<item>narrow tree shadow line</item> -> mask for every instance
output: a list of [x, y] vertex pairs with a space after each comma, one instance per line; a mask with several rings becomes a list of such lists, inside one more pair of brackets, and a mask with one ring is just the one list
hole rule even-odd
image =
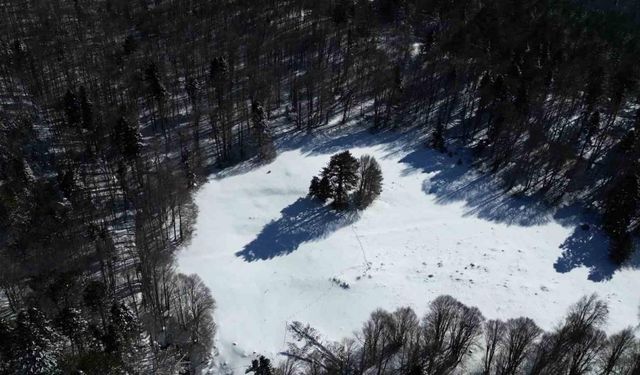
[[359, 218], [358, 211], [335, 211], [313, 199], [306, 197], [299, 199], [281, 211], [281, 217], [267, 224], [253, 241], [249, 243], [240, 251], [234, 254], [248, 262], [271, 259], [277, 257], [287, 255], [295, 251], [304, 243], [316, 241], [325, 238], [334, 232], [356, 222]]

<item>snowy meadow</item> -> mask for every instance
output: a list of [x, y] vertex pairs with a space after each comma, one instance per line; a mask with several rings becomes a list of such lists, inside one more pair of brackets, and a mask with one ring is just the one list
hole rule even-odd
[[[508, 197], [493, 180], [472, 169], [464, 155], [447, 155], [425, 148], [409, 134], [371, 136], [366, 130], [333, 136], [304, 136], [280, 141], [278, 158], [269, 165], [255, 166], [248, 162], [213, 175], [195, 196], [199, 212], [193, 240], [179, 254], [179, 271], [198, 274], [209, 285], [217, 302], [217, 365], [233, 373], [241, 373], [255, 356], [261, 353], [275, 360], [287, 344], [286, 325], [294, 320], [309, 324], [334, 341], [353, 333], [376, 307], [390, 310], [409, 305], [420, 315], [434, 298], [445, 293], [470, 306], [478, 306], [487, 319], [529, 316], [543, 329], [552, 329], [564, 315], [568, 307], [584, 295], [596, 293], [610, 305], [609, 332], [638, 324], [640, 272], [633, 265], [616, 270], [607, 258], [607, 239], [586, 215], [571, 207], [550, 210], [533, 198]], [[336, 212], [307, 197], [310, 178], [326, 164], [332, 153], [349, 150], [357, 157], [367, 153], [379, 160], [384, 178], [382, 194], [367, 210]]]

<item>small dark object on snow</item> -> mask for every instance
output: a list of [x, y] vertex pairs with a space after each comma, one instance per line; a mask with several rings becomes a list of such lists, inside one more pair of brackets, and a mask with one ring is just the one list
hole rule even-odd
[[349, 289], [350, 289], [350, 285], [347, 283], [337, 278], [334, 277], [329, 280], [341, 288], [346, 290]]
[[590, 229], [590, 225], [585, 223], [584, 223], [580, 225], [580, 228], [584, 231], [589, 231]]

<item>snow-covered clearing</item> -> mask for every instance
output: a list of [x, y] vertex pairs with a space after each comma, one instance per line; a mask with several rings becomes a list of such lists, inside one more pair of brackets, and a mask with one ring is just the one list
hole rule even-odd
[[[256, 168], [243, 165], [214, 176], [196, 195], [199, 212], [193, 241], [179, 254], [180, 272], [199, 274], [210, 287], [217, 302], [216, 310], [218, 359], [239, 375], [257, 352], [279, 360], [277, 353], [286, 348], [285, 323], [297, 320], [311, 324], [330, 339], [338, 340], [359, 328], [375, 308], [393, 309], [408, 305], [423, 315], [429, 302], [438, 295], [449, 294], [466, 304], [478, 306], [487, 318], [532, 317], [542, 328], [551, 329], [570, 305], [584, 295], [595, 292], [610, 303], [609, 332], [638, 323], [640, 272], [632, 267], [614, 272], [606, 257], [606, 240], [595, 228], [581, 228], [573, 210], [568, 208], [552, 213], [536, 202], [505, 197], [490, 179], [469, 170], [468, 163], [456, 164], [458, 157], [452, 158], [418, 146], [408, 146], [411, 135], [385, 136], [358, 132], [334, 138], [305, 138], [286, 142], [274, 163]], [[375, 156], [382, 166], [385, 181], [383, 194], [370, 208], [359, 214], [338, 214], [306, 198], [309, 181], [327, 162], [331, 154], [350, 148], [356, 157], [366, 152]], [[349, 289], [342, 288], [332, 278], [349, 283]]]

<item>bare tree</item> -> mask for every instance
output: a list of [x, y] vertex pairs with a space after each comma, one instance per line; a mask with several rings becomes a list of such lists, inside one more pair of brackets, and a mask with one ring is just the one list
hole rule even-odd
[[633, 355], [635, 350], [637, 350], [637, 344], [633, 330], [630, 327], [620, 332], [609, 337], [606, 343], [606, 346], [600, 354], [600, 375], [624, 374], [629, 373], [630, 363], [634, 360]]
[[485, 343], [485, 352], [483, 360], [483, 375], [489, 375], [493, 373], [494, 365], [498, 348], [502, 345], [506, 328], [504, 322], [497, 320], [490, 320], [485, 323], [484, 331]]
[[578, 373], [592, 367], [594, 362], [602, 348], [602, 342], [604, 338], [599, 328], [605, 323], [608, 315], [608, 308], [605, 302], [600, 300], [594, 295], [584, 297], [570, 308], [567, 317], [562, 325], [552, 333], [545, 334], [536, 348], [531, 365], [531, 374], [541, 374], [568, 371], [572, 369]]
[[192, 366], [193, 368], [208, 358], [213, 348], [213, 340], [216, 330], [216, 326], [212, 318], [212, 315], [215, 308], [215, 302], [209, 290], [199, 276], [195, 274], [190, 275], [178, 274], [175, 278], [174, 300], [173, 307], [172, 316], [175, 316], [179, 327], [184, 334], [181, 341], [176, 344], [184, 345], [189, 355]]
[[423, 320], [425, 342], [424, 355], [426, 363], [425, 371], [430, 374], [444, 374], [450, 372], [460, 365], [471, 349], [482, 332], [482, 323], [484, 319], [479, 310], [474, 307], [468, 307], [456, 300], [450, 296], [440, 296], [431, 302], [429, 310]]
[[505, 335], [497, 359], [496, 368], [497, 366], [497, 374], [504, 375], [515, 374], [519, 373], [522, 365], [525, 360], [534, 346], [536, 338], [543, 332], [530, 318], [517, 318], [508, 320], [505, 325]]

